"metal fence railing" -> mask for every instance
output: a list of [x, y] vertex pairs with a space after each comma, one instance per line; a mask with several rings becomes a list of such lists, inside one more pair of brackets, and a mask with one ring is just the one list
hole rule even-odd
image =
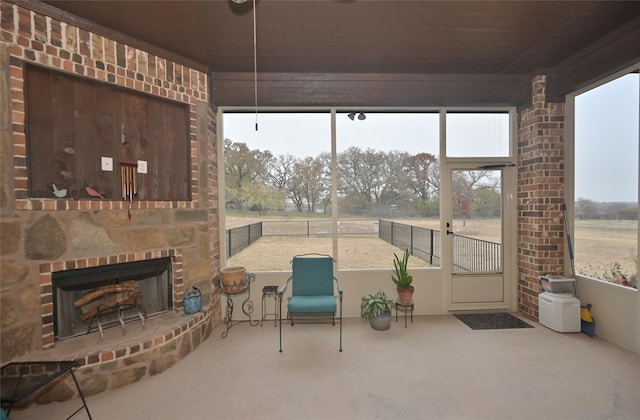
[[[409, 249], [411, 254], [434, 266], [440, 266], [440, 244], [441, 238], [440, 231], [431, 229], [398, 223], [386, 220], [379, 220], [380, 238], [402, 249]], [[497, 273], [502, 272], [502, 244], [454, 234], [453, 243], [453, 272], [458, 273], [472, 272], [477, 273]]]
[[251, 224], [226, 230], [226, 242], [227, 240], [226, 249], [227, 247], [226, 253], [227, 259], [249, 246], [263, 235], [262, 231], [263, 229], [263, 221]]
[[[319, 237], [326, 236], [331, 236], [333, 232], [332, 221], [328, 219], [312, 219], [310, 220], [267, 221], [263, 221], [263, 236], [303, 236], [310, 237], [315, 236]], [[362, 236], [371, 235], [378, 236], [378, 219], [346, 219], [338, 221], [337, 228], [339, 236], [353, 235]]]
[[[382, 219], [339, 220], [338, 227], [338, 235], [376, 236], [401, 249], [410, 249], [410, 254], [434, 266], [440, 266], [441, 233], [437, 230], [410, 225]], [[250, 245], [262, 236], [294, 236], [319, 237], [332, 236], [333, 229], [331, 220], [319, 219], [320, 220], [265, 221], [226, 230], [227, 244], [227, 258], [231, 257]], [[502, 244], [455, 234], [453, 242], [453, 272], [458, 273], [470, 272], [481, 273], [495, 273], [502, 272]]]
[[320, 219], [318, 220], [302, 220], [280, 221], [263, 221], [264, 227], [263, 236], [305, 236], [307, 237], [316, 236], [320, 237], [325, 236], [330, 236], [332, 232], [332, 220]]
[[501, 244], [459, 235], [454, 235], [453, 242], [453, 273], [460, 273], [471, 272], [478, 273], [499, 273], [503, 271], [502, 267]]
[[440, 266], [440, 257], [439, 253], [440, 247], [440, 232], [436, 230], [379, 219], [379, 236], [380, 238], [401, 249], [409, 249], [411, 255], [415, 256], [433, 266]]

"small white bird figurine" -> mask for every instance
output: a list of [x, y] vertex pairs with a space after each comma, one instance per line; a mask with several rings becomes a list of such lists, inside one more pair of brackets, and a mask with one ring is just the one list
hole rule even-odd
[[67, 189], [58, 189], [58, 187], [54, 184], [52, 184], [53, 192], [54, 195], [58, 198], [62, 198], [66, 196], [67, 194]]

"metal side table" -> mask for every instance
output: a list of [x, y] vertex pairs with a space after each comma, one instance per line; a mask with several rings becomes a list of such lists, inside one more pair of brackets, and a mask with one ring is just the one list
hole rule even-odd
[[407, 314], [410, 314], [410, 319], [412, 324], [413, 322], [413, 317], [414, 305], [413, 301], [406, 303], [408, 302], [402, 302], [398, 300], [397, 299], [395, 303], [396, 315], [396, 323], [398, 320], [398, 312], [400, 312], [404, 313], [405, 323], [405, 328], [407, 328]]
[[[270, 316], [273, 316], [274, 326], [277, 326], [278, 312], [278, 286], [264, 286], [262, 290], [262, 317], [260, 323], [261, 327], [264, 320], [271, 320]], [[267, 307], [264, 303], [270, 298], [274, 298], [274, 313], [267, 313]]]

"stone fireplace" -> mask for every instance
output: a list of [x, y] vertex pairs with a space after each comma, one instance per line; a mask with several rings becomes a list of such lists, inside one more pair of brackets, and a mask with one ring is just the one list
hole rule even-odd
[[52, 273], [52, 284], [54, 331], [55, 341], [93, 332], [97, 329], [103, 336], [103, 329], [120, 326], [125, 334], [125, 323], [139, 321], [144, 327], [144, 318], [163, 313], [173, 308], [171, 297], [172, 284], [171, 279], [172, 265], [170, 257], [107, 265], [81, 269], [68, 270]]
[[[1, 363], [23, 360], [74, 360], [79, 364], [76, 373], [86, 396], [125, 385], [164, 372], [206, 340], [215, 324], [220, 323], [219, 296], [213, 288], [213, 278], [219, 270], [219, 223], [217, 215], [217, 150], [215, 109], [210, 106], [210, 89], [206, 67], [129, 38], [108, 32], [92, 23], [77, 19], [39, 2], [21, 2], [17, 4], [1, 1], [4, 42], [0, 47], [0, 104], [1, 163], [0, 190], [0, 348]], [[29, 124], [34, 121], [26, 110], [34, 103], [29, 101], [27, 77], [28, 68], [43, 68], [150, 99], [180, 104], [186, 111], [186, 129], [179, 131], [188, 155], [179, 162], [188, 172], [179, 176], [157, 153], [169, 153], [169, 148], [159, 148], [156, 154], [142, 148], [142, 142], [159, 136], [145, 137], [129, 129], [130, 142], [110, 151], [78, 153], [74, 162], [83, 162], [83, 172], [73, 171], [76, 191], [88, 193], [61, 197], [50, 191], [40, 197], [32, 193], [30, 186], [35, 171], [46, 165], [70, 164], [65, 156], [52, 153], [41, 166], [32, 160]], [[141, 288], [141, 295], [158, 295], [165, 307], [155, 310], [148, 301], [141, 303], [147, 314], [145, 330], [136, 322], [127, 323], [124, 336], [117, 327], [106, 329], [102, 341], [98, 332], [82, 333], [82, 328], [70, 327], [69, 337], [61, 340], [55, 307], [70, 305], [58, 300], [76, 286], [69, 284], [57, 285], [58, 275], [62, 273], [79, 273], [83, 270], [100, 271], [104, 268], [156, 260], [170, 261], [171, 267], [152, 293]], [[161, 180], [180, 183], [183, 193], [163, 197], [139, 196], [127, 201], [95, 180], [118, 176], [118, 171], [103, 171], [94, 156], [114, 157], [114, 162], [146, 160], [149, 171], [136, 180], [150, 188]], [[183, 291], [193, 286], [202, 291], [202, 312], [185, 316], [182, 305]], [[60, 383], [38, 398], [41, 403], [73, 398], [75, 389]], [[70, 150], [76, 151], [80, 137], [75, 131], [75, 123], [66, 126]], [[71, 122], [86, 109], [70, 107], [67, 112]], [[97, 146], [111, 136], [99, 139], [95, 133], [84, 143]], [[117, 140], [120, 135], [120, 124], [113, 123]], [[90, 184], [99, 195], [91, 195], [86, 188]], [[136, 283], [147, 280], [133, 276]]]
[[[76, 374], [86, 395], [90, 395], [163, 372], [188, 354], [210, 335], [213, 326], [214, 312], [207, 310], [186, 317], [183, 312], [182, 299], [184, 291], [184, 250], [179, 247], [148, 252], [121, 254], [104, 257], [80, 259], [40, 264], [40, 303], [42, 310], [42, 350], [31, 352], [29, 360], [75, 360], [79, 367]], [[123, 280], [137, 283], [143, 296], [142, 305], [148, 317], [144, 319], [148, 327], [143, 330], [138, 322], [127, 324], [124, 334], [117, 328], [106, 329], [103, 340], [95, 328], [87, 334], [87, 322], [73, 326], [68, 337], [61, 337], [57, 307], [62, 304], [68, 313], [69, 305], [74, 309], [73, 301], [95, 286], [113, 285]], [[71, 398], [72, 383], [55, 387], [42, 402]]]

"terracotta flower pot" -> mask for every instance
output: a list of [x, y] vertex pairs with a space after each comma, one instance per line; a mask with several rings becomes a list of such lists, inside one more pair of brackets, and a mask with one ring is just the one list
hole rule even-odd
[[222, 283], [223, 293], [228, 294], [236, 294], [244, 292], [247, 289], [248, 285], [245, 279], [245, 274], [246, 270], [245, 267], [237, 266], [229, 267], [221, 270]]
[[397, 288], [399, 300], [403, 303], [411, 303], [412, 301], [412, 297], [414, 292], [414, 288], [415, 287], [411, 286], [407, 289], [404, 289], [399, 287]]

